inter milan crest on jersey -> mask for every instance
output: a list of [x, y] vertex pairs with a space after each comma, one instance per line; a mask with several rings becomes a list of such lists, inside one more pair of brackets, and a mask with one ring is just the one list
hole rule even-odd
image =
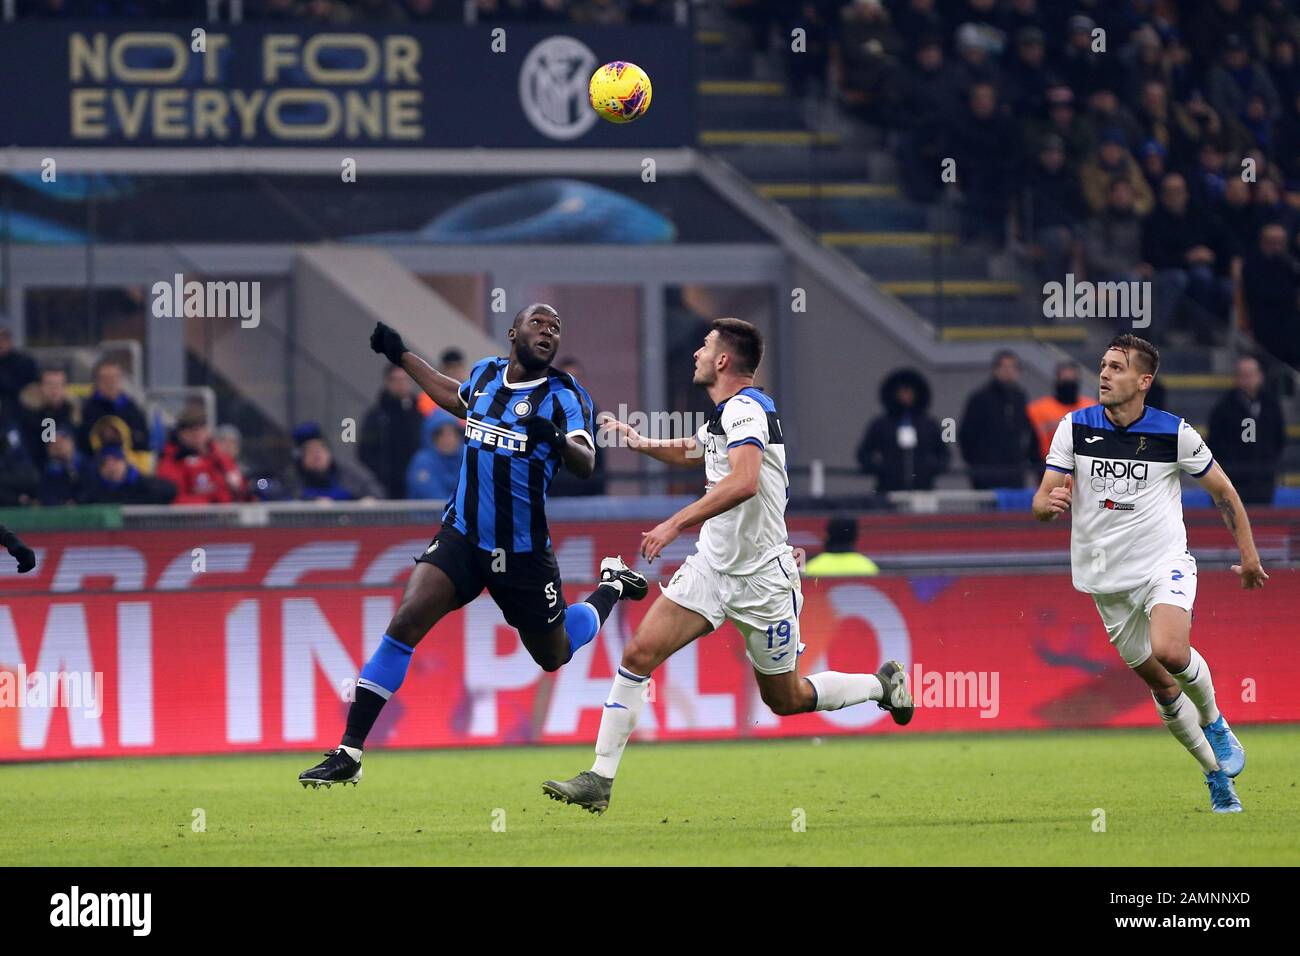
[[526, 400], [520, 400], [514, 404], [512, 411], [516, 416], [521, 418], [529, 415], [532, 410], [531, 404]]

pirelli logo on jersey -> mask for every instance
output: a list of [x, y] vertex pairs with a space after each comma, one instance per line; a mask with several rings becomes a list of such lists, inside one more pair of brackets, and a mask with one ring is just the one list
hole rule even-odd
[[476, 441], [486, 447], [498, 447], [507, 452], [525, 452], [527, 444], [527, 436], [498, 426], [468, 418], [465, 427], [466, 441]]

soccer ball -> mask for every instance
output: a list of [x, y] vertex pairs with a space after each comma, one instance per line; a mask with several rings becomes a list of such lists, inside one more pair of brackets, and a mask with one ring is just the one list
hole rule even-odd
[[635, 64], [622, 61], [614, 61], [601, 67], [592, 75], [589, 85], [589, 97], [591, 105], [598, 115], [610, 122], [620, 124], [630, 123], [647, 113], [652, 95], [651, 83], [647, 74]]

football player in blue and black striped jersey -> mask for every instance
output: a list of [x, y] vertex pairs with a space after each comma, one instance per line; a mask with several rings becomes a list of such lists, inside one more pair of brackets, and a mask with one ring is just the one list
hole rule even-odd
[[548, 486], [561, 465], [583, 479], [591, 474], [596, 459], [591, 395], [570, 375], [552, 368], [561, 337], [561, 319], [553, 307], [537, 302], [518, 313], [508, 334], [511, 347], [509, 357], [488, 357], [476, 363], [463, 383], [443, 375], [406, 348], [398, 332], [379, 322], [371, 336], [371, 348], [405, 370], [438, 405], [465, 420], [465, 449], [457, 484], [448, 501], [440, 531], [418, 559], [400, 605], [376, 651], [361, 672], [340, 746], [298, 778], [306, 786], [360, 781], [363, 744], [384, 704], [402, 684], [414, 647], [439, 620], [487, 590], [534, 659], [546, 672], [557, 670], [594, 637], [619, 599], [641, 600], [648, 591], [647, 579], [614, 556], [602, 560], [599, 587], [582, 603], [566, 607], [557, 561], [552, 550], [544, 511]]

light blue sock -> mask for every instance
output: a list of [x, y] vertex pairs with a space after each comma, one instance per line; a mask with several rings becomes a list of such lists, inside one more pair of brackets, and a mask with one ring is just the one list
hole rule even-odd
[[565, 624], [570, 650], [570, 658], [579, 649], [593, 640], [599, 629], [601, 622], [597, 610], [586, 602], [569, 605], [567, 609]]
[[403, 683], [413, 652], [413, 648], [385, 634], [376, 650], [362, 670], [357, 686], [366, 688], [386, 699], [398, 690]]

